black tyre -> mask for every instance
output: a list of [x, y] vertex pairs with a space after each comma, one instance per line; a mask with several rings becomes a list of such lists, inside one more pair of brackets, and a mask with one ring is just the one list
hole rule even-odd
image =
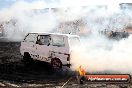
[[54, 69], [61, 69], [62, 67], [62, 61], [61, 63], [60, 59], [56, 58], [54, 58], [51, 60], [51, 64]]
[[23, 61], [25, 65], [31, 65], [29, 64], [33, 63], [33, 59], [31, 57], [29, 53], [25, 52], [23, 57]]

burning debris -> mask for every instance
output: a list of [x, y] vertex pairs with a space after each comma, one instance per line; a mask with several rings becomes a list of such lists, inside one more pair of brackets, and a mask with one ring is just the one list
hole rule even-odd
[[86, 76], [86, 72], [85, 69], [81, 66], [80, 65], [76, 72], [76, 77], [79, 84], [83, 84], [84, 82], [85, 80], [86, 82], [85, 74]]

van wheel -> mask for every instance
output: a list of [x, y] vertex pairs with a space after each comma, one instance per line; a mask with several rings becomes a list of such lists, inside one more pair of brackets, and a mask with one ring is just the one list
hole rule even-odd
[[60, 59], [56, 58], [54, 58], [51, 60], [51, 64], [54, 69], [58, 69], [62, 68], [62, 61], [61, 63]]
[[23, 57], [23, 61], [25, 65], [29, 65], [29, 64], [33, 63], [33, 59], [31, 57], [29, 53], [25, 52]]

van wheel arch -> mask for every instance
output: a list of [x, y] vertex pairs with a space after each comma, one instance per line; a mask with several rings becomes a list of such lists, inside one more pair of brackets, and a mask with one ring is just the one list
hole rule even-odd
[[52, 58], [51, 60], [51, 64], [54, 69], [61, 69], [62, 67], [62, 63], [60, 59], [58, 58]]
[[34, 62], [33, 61], [33, 60], [28, 52], [24, 52], [23, 59], [24, 63], [27, 64]]

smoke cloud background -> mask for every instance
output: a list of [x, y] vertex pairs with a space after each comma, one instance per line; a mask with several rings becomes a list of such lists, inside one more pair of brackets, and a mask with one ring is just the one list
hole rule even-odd
[[[74, 70], [81, 65], [82, 65], [86, 68], [88, 72], [107, 71], [112, 71], [124, 73], [131, 73], [132, 71], [131, 69], [132, 67], [131, 61], [132, 57], [131, 53], [132, 51], [132, 36], [129, 36], [129, 38], [121, 40], [122, 41], [116, 41], [110, 40], [105, 37], [98, 34], [98, 31], [101, 30], [107, 29], [111, 30], [116, 29], [120, 30], [128, 24], [131, 24], [131, 18], [132, 20], [131, 14], [131, 10], [127, 9], [126, 9], [122, 11], [119, 7], [119, 0], [114, 0], [114, 2], [110, 1], [110, 0], [107, 2], [104, 0], [90, 2], [86, 0], [58, 0], [58, 2], [52, 1], [54, 3], [48, 3], [42, 0], [38, 0], [31, 2], [30, 3], [23, 0], [16, 0], [16, 3], [6, 8], [1, 9], [0, 12], [0, 22], [2, 23], [4, 22], [5, 31], [5, 35], [13, 40], [18, 40], [15, 38], [20, 38], [20, 39], [24, 37], [26, 33], [31, 32], [53, 32], [56, 27], [62, 22], [75, 21], [79, 19], [85, 19], [86, 24], [85, 28], [91, 31], [92, 31], [92, 35], [88, 36], [90, 37], [85, 37], [81, 38], [81, 41], [83, 45], [83, 48], [75, 47], [73, 51], [72, 52], [72, 57], [71, 61], [72, 65], [72, 69]], [[60, 8], [60, 11], [55, 13], [51, 11], [45, 13], [40, 10], [36, 10], [39, 9], [50, 8], [48, 7], [53, 8]], [[82, 6], [88, 6], [87, 8], [83, 8]], [[14, 22], [13, 20], [17, 21], [16, 23], [12, 23]], [[5, 23], [9, 21], [12, 21], [8, 23]], [[126, 1], [124, 2], [130, 2], [128, 1], [124, 0]], [[95, 6], [98, 5], [100, 6]], [[101, 6], [104, 5], [103, 7]]]

